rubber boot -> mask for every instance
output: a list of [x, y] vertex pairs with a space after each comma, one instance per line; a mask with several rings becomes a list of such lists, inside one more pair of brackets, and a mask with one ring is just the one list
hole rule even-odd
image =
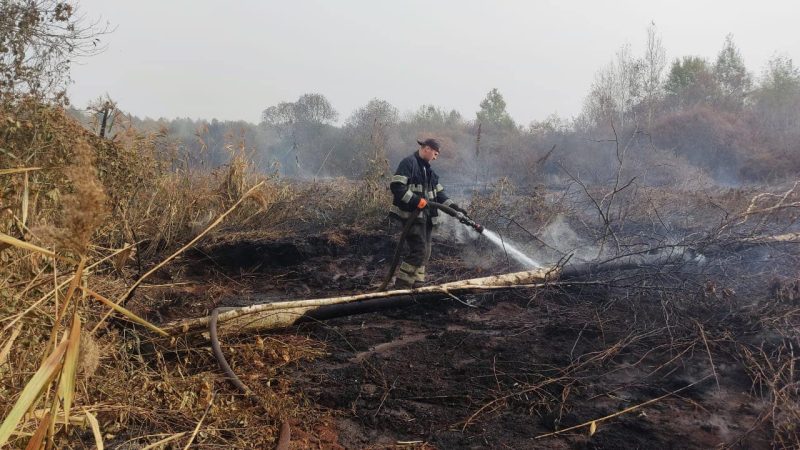
[[398, 278], [395, 279], [394, 288], [395, 290], [408, 289], [412, 289], [414, 286], [410, 283], [402, 279]]

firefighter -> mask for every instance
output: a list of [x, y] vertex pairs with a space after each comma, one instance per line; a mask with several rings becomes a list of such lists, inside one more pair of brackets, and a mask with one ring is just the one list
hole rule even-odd
[[431, 168], [430, 163], [438, 158], [441, 145], [435, 138], [417, 142], [420, 146], [419, 150], [401, 161], [391, 181], [390, 188], [393, 195], [393, 204], [390, 210], [391, 217], [405, 224], [416, 207], [422, 210], [408, 232], [406, 240], [409, 248], [409, 254], [401, 264], [397, 272], [395, 284], [395, 289], [406, 289], [418, 287], [425, 281], [425, 272], [427, 263], [430, 257], [432, 232], [438, 223], [438, 210], [428, 206], [428, 201], [435, 201], [462, 213], [467, 213], [447, 197], [437, 175]]

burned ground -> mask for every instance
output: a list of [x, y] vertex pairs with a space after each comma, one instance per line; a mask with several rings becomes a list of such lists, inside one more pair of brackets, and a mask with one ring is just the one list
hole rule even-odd
[[[572, 305], [553, 305], [555, 314], [542, 314], [543, 302], [530, 306], [527, 299], [502, 297], [478, 299], [475, 310], [458, 307], [415, 308], [388, 316], [361, 317], [343, 319], [312, 330], [312, 336], [328, 343], [330, 356], [300, 365], [291, 374], [315, 403], [341, 413], [348, 432], [340, 435], [345, 448], [362, 448], [370, 445], [419, 440], [440, 448], [544, 448], [561, 447], [618, 448], [669, 447], [677, 434], [686, 434], [686, 441], [675, 447], [704, 448], [726, 442], [755, 423], [757, 415], [741, 392], [750, 386], [744, 373], [729, 370], [719, 374], [726, 387], [717, 392], [702, 353], [673, 366], [655, 370], [674, 356], [667, 351], [639, 360], [647, 342], [635, 342], [601, 360], [569, 372], [588, 354], [607, 351], [609, 344], [604, 338], [622, 342], [625, 337], [607, 336], [576, 326], [572, 316], [557, 310], [576, 308]], [[606, 424], [590, 439], [583, 430], [558, 438], [536, 440], [537, 436], [604, 416], [693, 384], [698, 383], [674, 397]], [[716, 419], [708, 421], [710, 410]]]
[[[237, 373], [260, 394], [274, 399], [276, 391], [299, 406], [283, 418], [293, 426], [293, 448], [707, 448], [711, 447], [768, 448], [792, 441], [798, 388], [792, 377], [797, 317], [795, 244], [736, 239], [711, 242], [706, 239], [694, 242], [708, 257], [675, 245], [667, 257], [660, 250], [618, 259], [618, 267], [573, 269], [573, 276], [543, 289], [479, 295], [423, 303], [407, 308], [334, 319], [256, 336], [221, 336], [238, 349], [230, 357]], [[215, 306], [235, 306], [280, 299], [325, 297], [374, 289], [384, 275], [395, 241], [383, 230], [262, 241], [228, 239], [202, 247], [189, 256], [180, 277], [196, 284], [166, 289], [157, 295], [174, 303], [154, 311], [141, 301], [137, 310], [160, 321], [204, 314]], [[440, 240], [433, 255], [431, 279], [436, 282], [486, 275], [488, 269], [469, 260], [472, 246]], [[309, 357], [283, 356], [264, 341], [315, 349]], [[205, 354], [193, 370], [204, 371], [215, 362]], [[495, 267], [507, 271], [515, 267], [495, 253]], [[588, 426], [550, 436], [544, 436], [582, 423]], [[590, 437], [588, 423], [594, 420], [598, 431]]]

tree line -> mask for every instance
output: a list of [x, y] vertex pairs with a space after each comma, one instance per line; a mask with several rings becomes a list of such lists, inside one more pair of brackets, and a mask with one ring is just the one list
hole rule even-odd
[[189, 159], [213, 166], [225, 164], [235, 148], [251, 148], [251, 157], [263, 168], [291, 178], [384, 176], [397, 161], [415, 149], [417, 138], [435, 136], [444, 142], [438, 168], [449, 180], [462, 183], [489, 182], [503, 176], [524, 185], [563, 181], [571, 173], [579, 173], [591, 182], [609, 181], [620, 164], [620, 149], [625, 149], [625, 170], [647, 172], [643, 182], [658, 185], [701, 180], [724, 185], [781, 180], [800, 170], [800, 71], [789, 57], [776, 54], [756, 76], [747, 68], [732, 35], [727, 36], [715, 59], [686, 55], [669, 62], [655, 26], [648, 28], [643, 55], [633, 55], [630, 45], [621, 46], [607, 66], [597, 72], [579, 115], [568, 119], [554, 115], [525, 125], [515, 122], [506, 109], [506, 100], [496, 88], [487, 93], [473, 118], [433, 105], [421, 105], [416, 111], [403, 113], [385, 100], [373, 99], [339, 122], [340, 114], [322, 93], [307, 93], [296, 99], [264, 108], [260, 123], [179, 119], [171, 120], [131, 119], [135, 126], [150, 130], [159, 130], [178, 141]]
[[[417, 138], [436, 136], [444, 145], [438, 168], [444, 177], [461, 182], [489, 182], [503, 176], [525, 185], [562, 181], [575, 173], [592, 182], [609, 181], [622, 163], [625, 169], [648, 174], [640, 181], [656, 185], [697, 180], [726, 184], [780, 180], [800, 170], [800, 71], [788, 56], [776, 55], [756, 75], [747, 68], [732, 36], [728, 35], [715, 59], [690, 54], [669, 61], [655, 26], [647, 29], [644, 51], [636, 56], [629, 45], [622, 46], [607, 65], [599, 70], [588, 90], [582, 111], [572, 118], [553, 116], [527, 124], [516, 123], [506, 110], [506, 100], [496, 88], [489, 91], [473, 117], [434, 105], [422, 105], [415, 111], [403, 113], [384, 99], [374, 99], [343, 118], [323, 94], [313, 93], [263, 108], [260, 123], [181, 118], [156, 120], [123, 114], [110, 98], [99, 99], [86, 111], [72, 110], [90, 127], [110, 138], [126, 125], [162, 134], [171, 144], [170, 151], [185, 165], [216, 167], [227, 163], [233, 153], [245, 149], [263, 171], [273, 171], [287, 177], [383, 177], [400, 158], [414, 150]], [[101, 47], [99, 40], [109, 29], [87, 21], [69, 2], [6, 0], [0, 25], [0, 98], [9, 108], [26, 97], [69, 105], [63, 90], [69, 81], [69, 67], [73, 59], [93, 54]]]

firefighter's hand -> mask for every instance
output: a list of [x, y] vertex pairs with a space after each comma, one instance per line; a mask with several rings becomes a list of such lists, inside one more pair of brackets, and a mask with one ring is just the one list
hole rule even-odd
[[427, 201], [425, 198], [421, 198], [416, 208], [423, 209], [426, 207], [428, 202]]
[[457, 211], [455, 217], [460, 221], [464, 221], [466, 218], [465, 214], [460, 211]]

